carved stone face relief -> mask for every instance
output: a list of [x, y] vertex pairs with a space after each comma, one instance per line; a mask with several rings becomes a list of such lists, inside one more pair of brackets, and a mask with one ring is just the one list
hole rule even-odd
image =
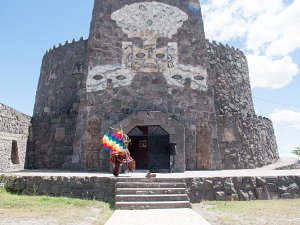
[[[174, 67], [174, 64], [177, 64], [177, 44], [175, 43], [169, 43], [167, 47], [158, 48], [154, 45], [148, 45], [141, 48], [139, 46], [135, 46], [130, 42], [123, 42], [123, 68], [127, 68], [137, 72], [164, 72], [166, 69]], [[173, 47], [172, 44], [176, 44]]]
[[168, 83], [168, 84], [183, 87], [188, 86], [193, 89], [206, 91], [207, 87], [206, 85], [207, 75], [206, 70], [201, 67], [194, 67], [190, 65], [184, 65], [178, 64], [178, 51], [176, 42], [170, 42], [165, 46], [158, 48], [156, 43], [158, 38], [171, 38], [178, 30], [188, 18], [187, 14], [176, 7], [157, 2], [143, 2], [124, 6], [124, 7], [112, 13], [111, 17], [129, 38], [137, 37], [142, 39], [143, 43], [142, 47], [134, 44], [133, 42], [122, 42], [122, 49], [123, 53], [122, 60], [122, 65], [107, 65], [90, 68], [87, 83], [87, 92], [99, 91], [108, 88], [126, 86], [130, 84], [135, 75], [139, 72], [162, 72]]

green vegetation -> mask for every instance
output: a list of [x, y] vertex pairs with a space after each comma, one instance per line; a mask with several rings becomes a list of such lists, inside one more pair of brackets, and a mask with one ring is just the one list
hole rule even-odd
[[297, 155], [300, 156], [300, 147], [295, 147], [292, 152], [292, 153]]
[[287, 224], [292, 225], [300, 224], [300, 217], [299, 213], [300, 207], [300, 199], [291, 199], [287, 200], [268, 200], [264, 201], [260, 200], [252, 201], [245, 201], [223, 202], [219, 201], [209, 202], [203, 202], [199, 204], [194, 204], [192, 208], [200, 214], [209, 222], [213, 225], [222, 224], [227, 225], [249, 225], [258, 225], [262, 224], [267, 225]]
[[99, 201], [89, 200], [74, 199], [62, 197], [36, 196], [27, 196], [8, 193], [4, 188], [0, 188], [0, 219], [1, 223], [6, 224], [16, 223], [17, 224], [73, 224], [84, 222], [90, 224], [101, 225], [105, 223], [113, 213], [108, 203], [104, 203]]

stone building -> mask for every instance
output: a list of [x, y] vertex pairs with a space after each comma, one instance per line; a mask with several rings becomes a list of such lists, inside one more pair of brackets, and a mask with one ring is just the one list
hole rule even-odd
[[11, 171], [24, 169], [26, 150], [28, 137], [30, 126], [31, 117], [26, 115], [0, 103], [0, 172], [7, 172]]
[[[272, 123], [269, 119], [256, 116], [253, 105], [249, 77], [247, 60], [243, 52], [234, 48], [206, 40], [199, 1], [195, 0], [159, 0], [155, 1], [145, 0], [95, 0], [88, 41], [82, 39], [54, 47], [44, 55], [32, 121], [33, 133], [32, 147], [27, 149], [26, 168], [109, 171], [110, 167], [107, 153], [101, 151], [102, 146], [101, 141], [104, 132], [109, 132], [111, 127], [122, 127], [132, 140], [129, 150], [136, 160], [138, 169], [150, 169], [154, 171], [170, 171], [170, 165], [177, 172], [188, 170], [254, 168], [273, 163], [279, 158]], [[168, 151], [169, 143], [176, 143], [176, 151]]]

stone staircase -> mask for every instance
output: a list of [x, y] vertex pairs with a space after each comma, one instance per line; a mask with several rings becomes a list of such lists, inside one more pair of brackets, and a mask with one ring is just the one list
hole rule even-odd
[[190, 208], [191, 206], [186, 190], [186, 184], [183, 179], [152, 178], [118, 178], [116, 185], [116, 209], [157, 209], [180, 208]]

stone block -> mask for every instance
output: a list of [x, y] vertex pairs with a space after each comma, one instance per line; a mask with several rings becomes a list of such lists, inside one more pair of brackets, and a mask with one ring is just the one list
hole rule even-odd
[[236, 194], [236, 190], [235, 189], [234, 184], [231, 179], [226, 179], [224, 183], [224, 188], [226, 195], [235, 194]]
[[265, 186], [261, 187], [259, 187], [255, 188], [255, 192], [258, 198], [258, 199], [262, 200], [266, 200], [270, 199], [269, 193], [267, 187]]
[[238, 194], [228, 194], [230, 195], [226, 195], [226, 201], [238, 201], [239, 199], [239, 198]]
[[191, 189], [194, 191], [199, 191], [203, 190], [201, 191], [205, 190], [204, 186], [204, 182], [202, 181], [200, 181], [195, 179], [191, 185]]
[[276, 192], [269, 192], [270, 199], [278, 199], [279, 197], [278, 193]]
[[256, 182], [257, 188], [258, 186], [262, 186], [266, 185], [266, 178], [262, 177], [258, 177], [256, 178]]
[[266, 177], [266, 182], [269, 183], [277, 184], [278, 182], [278, 177], [277, 176], [275, 177]]
[[243, 182], [242, 177], [234, 177], [232, 180], [234, 184], [234, 186], [238, 189], [242, 188], [242, 184]]
[[226, 197], [225, 192], [221, 191], [217, 191], [216, 193], [215, 191], [215, 199], [218, 201], [225, 201], [226, 199]]
[[72, 189], [71, 192], [71, 196], [73, 197], [84, 198], [84, 192], [83, 194], [84, 190], [83, 189], [75, 188], [76, 189]]
[[50, 194], [52, 194], [58, 196], [60, 195], [61, 186], [57, 184], [58, 185], [52, 185], [50, 189]]
[[245, 201], [249, 200], [249, 196], [247, 192], [244, 191], [239, 189], [238, 191], [238, 195], [240, 200]]
[[75, 183], [75, 188], [83, 188], [84, 184], [83, 186], [83, 181], [81, 178], [80, 180], [76, 180]]
[[295, 183], [293, 183], [289, 185], [287, 189], [290, 194], [293, 195], [297, 195], [297, 194], [299, 191], [299, 186]]
[[17, 178], [14, 183], [14, 191], [19, 192], [21, 192], [25, 189], [26, 185], [26, 179], [24, 178]]
[[281, 194], [280, 197], [280, 198], [285, 199], [290, 199], [294, 197], [289, 193], [283, 193], [285, 194]]
[[269, 192], [277, 192], [277, 185], [274, 183], [267, 183], [267, 188]]
[[248, 191], [249, 200], [256, 200], [257, 198], [255, 192], [251, 190]]
[[72, 192], [70, 187], [61, 187], [60, 190], [61, 196], [66, 196], [67, 197], [72, 196]]
[[66, 136], [65, 132], [65, 128], [56, 128], [54, 136], [54, 140], [58, 142], [62, 142], [64, 141]]
[[209, 191], [205, 191], [204, 198], [206, 200], [212, 201], [215, 200], [215, 192], [211, 190]]
[[213, 184], [212, 180], [205, 179], [203, 185], [204, 185], [204, 189], [205, 191], [209, 191], [213, 189]]
[[214, 185], [213, 183], [213, 190], [216, 191], [223, 191], [224, 189], [222, 181], [218, 181], [217, 183], [216, 181]]
[[256, 179], [253, 177], [245, 177], [241, 180], [243, 180], [243, 190], [249, 191], [247, 190], [253, 190], [256, 186]]
[[51, 182], [50, 178], [44, 178], [39, 184], [38, 188], [37, 192], [38, 190], [38, 194], [46, 194], [50, 192]]

